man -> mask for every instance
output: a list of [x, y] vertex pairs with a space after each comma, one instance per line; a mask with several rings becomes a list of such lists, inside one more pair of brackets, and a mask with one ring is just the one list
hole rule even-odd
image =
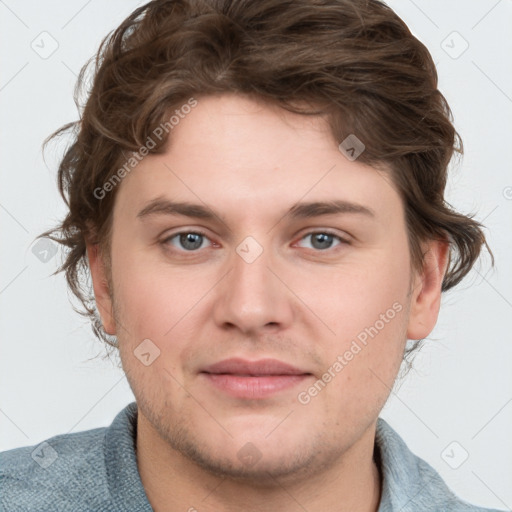
[[[455, 496], [428, 464], [411, 453], [395, 431], [379, 417], [403, 359], [407, 340], [422, 340], [436, 324], [442, 291], [452, 288], [468, 273], [486, 241], [478, 223], [449, 209], [443, 199], [447, 167], [454, 151], [462, 150], [446, 101], [438, 90], [435, 67], [427, 50], [388, 7], [377, 1], [156, 1], [137, 9], [101, 46], [93, 85], [73, 142], [59, 168], [59, 186], [70, 208], [65, 220], [49, 236], [70, 249], [63, 268], [72, 291], [81, 299], [99, 337], [117, 349], [136, 401], [120, 412], [110, 427], [55, 437], [40, 445], [2, 453], [2, 504], [5, 510], [308, 511], [482, 511]], [[94, 294], [85, 286], [90, 272]]]

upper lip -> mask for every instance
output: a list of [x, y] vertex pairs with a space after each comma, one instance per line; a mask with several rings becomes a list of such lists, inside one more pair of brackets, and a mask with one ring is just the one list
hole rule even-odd
[[291, 365], [278, 360], [269, 358], [252, 361], [246, 360], [239, 358], [230, 358], [213, 364], [203, 369], [201, 372], [213, 374], [224, 374], [247, 375], [256, 376], [279, 375], [303, 375], [309, 373]]

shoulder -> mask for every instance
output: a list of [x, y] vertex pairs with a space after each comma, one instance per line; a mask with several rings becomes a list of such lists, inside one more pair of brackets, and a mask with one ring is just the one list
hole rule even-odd
[[104, 457], [104, 441], [106, 428], [99, 428], [81, 432], [54, 436], [38, 444], [14, 449], [0, 453], [0, 510], [94, 510], [102, 502], [108, 499], [108, 487], [106, 483], [106, 471]]
[[424, 460], [412, 453], [398, 433], [386, 422], [379, 417], [376, 434], [376, 451], [382, 476], [382, 497], [379, 512], [391, 512], [397, 510], [404, 512], [428, 512], [501, 512], [498, 510], [478, 507], [463, 500], [454, 494], [448, 487], [436, 470]]

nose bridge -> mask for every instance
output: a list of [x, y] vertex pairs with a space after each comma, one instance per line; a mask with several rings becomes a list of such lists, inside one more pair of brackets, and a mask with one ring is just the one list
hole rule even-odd
[[224, 325], [228, 323], [236, 326], [243, 331], [253, 331], [263, 328], [269, 324], [287, 324], [291, 317], [291, 311], [286, 289], [273, 273], [277, 273], [274, 255], [269, 247], [265, 247], [253, 237], [249, 235], [235, 248], [235, 252], [230, 260], [230, 270], [223, 282], [215, 313], [216, 321]]

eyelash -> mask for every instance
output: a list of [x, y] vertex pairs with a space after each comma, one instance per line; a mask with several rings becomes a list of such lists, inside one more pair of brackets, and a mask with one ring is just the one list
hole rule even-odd
[[[305, 234], [301, 237], [299, 241], [301, 241], [309, 236], [319, 234], [323, 234], [332, 236], [340, 241], [340, 245], [349, 245], [350, 242], [335, 233], [328, 230], [318, 230], [314, 231], [311, 231]], [[184, 231], [178, 232], [171, 235], [166, 238], [161, 242], [163, 246], [168, 246], [170, 241], [177, 237], [181, 235], [188, 234], [192, 234], [199, 235], [209, 240], [208, 235], [204, 232], [200, 230], [186, 230]], [[183, 250], [177, 249], [173, 247], [173, 250], [183, 253], [192, 253], [199, 252], [199, 249], [193, 250]], [[318, 249], [319, 250], [311, 249], [315, 252], [322, 253], [326, 253], [335, 250], [336, 246], [334, 248], [330, 248], [322, 250]]]

